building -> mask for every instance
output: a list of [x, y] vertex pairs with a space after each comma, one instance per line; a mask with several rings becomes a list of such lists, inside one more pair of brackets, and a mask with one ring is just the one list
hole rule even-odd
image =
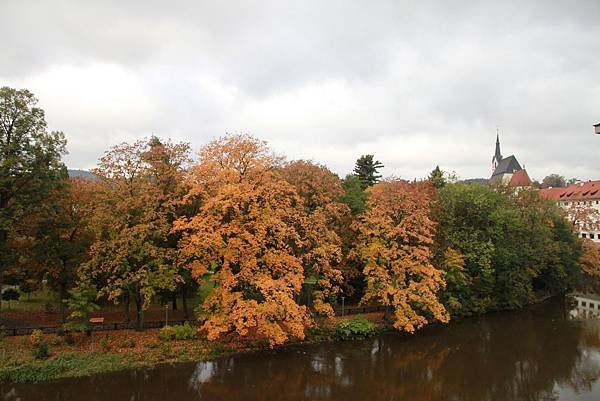
[[596, 134], [600, 134], [600, 123], [594, 125], [595, 131]]
[[543, 198], [556, 201], [558, 205], [565, 209], [569, 218], [578, 231], [580, 238], [588, 238], [600, 244], [600, 180], [575, 183], [565, 188], [546, 188], [540, 190], [540, 194]]
[[490, 185], [493, 186], [505, 185], [516, 188], [532, 186], [532, 181], [528, 175], [526, 170], [521, 166], [514, 155], [504, 158], [501, 153], [499, 135], [497, 134], [496, 146], [494, 155], [492, 158], [492, 175], [489, 181]]

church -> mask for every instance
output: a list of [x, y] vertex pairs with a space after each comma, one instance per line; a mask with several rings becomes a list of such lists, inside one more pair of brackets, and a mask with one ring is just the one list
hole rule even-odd
[[490, 186], [495, 186], [504, 185], [512, 187], [523, 187], [532, 186], [533, 182], [528, 175], [526, 170], [521, 166], [514, 155], [506, 157], [502, 156], [500, 147], [499, 134], [497, 134], [495, 152], [492, 161], [492, 175], [489, 181]]

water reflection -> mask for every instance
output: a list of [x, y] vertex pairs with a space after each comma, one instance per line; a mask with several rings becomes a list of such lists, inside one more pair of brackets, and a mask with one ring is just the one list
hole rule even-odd
[[33, 385], [4, 386], [0, 389], [5, 400], [117, 401], [121, 400], [142, 401], [165, 400], [181, 401], [204, 400], [345, 400], [417, 400], [470, 401], [503, 400], [600, 400], [600, 321], [589, 314], [589, 301], [572, 301], [572, 310], [569, 302], [555, 302], [514, 314], [498, 314], [428, 329], [415, 336], [383, 335], [366, 341], [329, 344], [256, 354], [186, 365], [169, 366], [147, 371]]

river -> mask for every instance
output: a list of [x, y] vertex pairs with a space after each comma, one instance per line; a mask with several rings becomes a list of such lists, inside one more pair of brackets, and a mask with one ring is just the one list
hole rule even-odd
[[199, 363], [164, 366], [160, 368], [35, 384], [1, 385], [0, 392], [5, 401], [190, 401], [203, 400], [248, 401], [256, 400], [391, 401], [430, 401], [591, 400], [600, 400], [600, 322], [588, 308], [574, 308], [572, 302], [554, 300], [520, 312], [498, 313], [426, 329], [412, 336], [393, 334], [380, 335], [367, 340], [294, 347], [283, 350], [244, 355]]

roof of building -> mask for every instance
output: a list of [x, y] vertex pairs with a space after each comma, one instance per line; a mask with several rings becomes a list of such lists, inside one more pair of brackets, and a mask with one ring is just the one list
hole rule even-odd
[[515, 187], [522, 187], [531, 186], [534, 184], [533, 183], [525, 169], [521, 169], [523, 170], [516, 171], [511, 178], [511, 179], [508, 184], [508, 186]]
[[517, 171], [522, 170], [522, 168], [518, 162], [514, 155], [512, 155], [505, 158], [501, 159], [493, 173], [492, 176], [493, 177], [504, 174], [511, 174]]
[[595, 123], [594, 127], [599, 127], [600, 125], [600, 123], [596, 124]]
[[540, 194], [543, 198], [560, 201], [585, 200], [595, 200], [600, 199], [600, 180], [596, 180], [594, 181], [590, 181], [573, 184], [565, 188], [546, 188], [540, 190]]

